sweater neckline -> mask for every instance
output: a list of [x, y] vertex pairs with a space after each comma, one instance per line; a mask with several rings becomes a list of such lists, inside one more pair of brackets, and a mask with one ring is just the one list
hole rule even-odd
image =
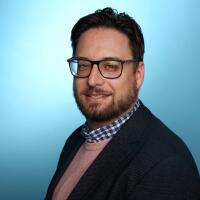
[[85, 141], [83, 144], [83, 149], [86, 151], [97, 151], [101, 150], [105, 147], [108, 142], [109, 144], [109, 141], [113, 138], [111, 137], [107, 139], [105, 139], [103, 140], [98, 142], [92, 143]]

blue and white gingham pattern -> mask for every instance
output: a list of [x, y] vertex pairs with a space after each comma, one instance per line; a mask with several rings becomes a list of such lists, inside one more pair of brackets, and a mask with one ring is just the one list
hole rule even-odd
[[129, 119], [138, 108], [140, 105], [140, 103], [138, 99], [137, 99], [134, 105], [132, 110], [128, 113], [122, 116], [121, 117], [110, 124], [100, 128], [90, 131], [89, 127], [88, 127], [87, 123], [84, 124], [81, 131], [81, 135], [83, 135], [86, 141], [86, 142], [91, 143], [99, 142], [99, 141], [110, 138], [111, 137], [117, 133], [120, 129], [123, 124]]

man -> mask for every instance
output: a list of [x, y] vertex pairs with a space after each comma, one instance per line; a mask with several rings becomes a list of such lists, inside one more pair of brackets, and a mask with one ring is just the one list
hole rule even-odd
[[138, 93], [144, 78], [144, 65], [143, 61], [144, 49], [144, 41], [141, 29], [134, 19], [124, 13], [118, 13], [110, 8], [105, 8], [82, 18], [73, 26], [71, 38], [73, 51], [73, 57], [68, 60], [71, 72], [74, 77], [73, 87], [75, 100], [80, 110], [86, 118], [86, 123], [73, 132], [67, 141], [62, 151], [55, 174], [49, 186], [45, 200], [51, 200], [130, 200], [134, 199], [143, 200], [169, 200], [197, 199], [200, 197], [199, 190], [199, 177], [197, 168], [193, 159], [189, 151], [183, 142], [145, 107], [138, 98]]

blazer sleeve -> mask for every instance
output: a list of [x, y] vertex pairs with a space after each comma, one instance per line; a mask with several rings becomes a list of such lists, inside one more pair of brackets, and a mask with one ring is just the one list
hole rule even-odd
[[157, 163], [153, 166], [138, 180], [136, 185], [132, 186], [131, 183], [135, 181], [133, 181], [131, 175], [129, 177], [129, 181], [127, 189], [127, 195], [126, 199], [129, 200], [200, 200], [200, 178], [192, 166], [190, 166], [190, 163], [186, 164], [184, 159], [176, 156], [172, 156], [167, 158], [166, 158]]

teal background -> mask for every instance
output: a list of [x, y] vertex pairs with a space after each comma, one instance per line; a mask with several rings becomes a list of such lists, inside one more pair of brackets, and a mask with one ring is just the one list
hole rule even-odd
[[109, 0], [94, 0], [74, 1], [60, 0], [55, 1], [47, 0], [39, 1], [17, 0], [0, 0], [0, 200], [38, 200], [43, 199], [50, 180], [55, 170], [59, 155], [65, 140], [74, 129], [84, 121], [75, 104], [72, 93], [72, 78], [65, 60], [71, 56], [70, 38], [70, 30], [75, 22], [84, 15], [106, 6], [112, 6], [121, 12], [125, 11], [136, 19], [143, 29], [146, 45], [145, 61], [146, 67], [145, 80], [139, 96], [147, 106], [163, 121], [184, 140], [190, 149], [200, 170], [200, 140], [199, 129], [200, 119], [199, 115], [200, 111], [200, 82], [199, 78], [200, 70], [199, 62], [200, 52], [200, 27], [199, 12], [200, 4], [198, 0], [150, 0], [123, 0], [119, 1]]

